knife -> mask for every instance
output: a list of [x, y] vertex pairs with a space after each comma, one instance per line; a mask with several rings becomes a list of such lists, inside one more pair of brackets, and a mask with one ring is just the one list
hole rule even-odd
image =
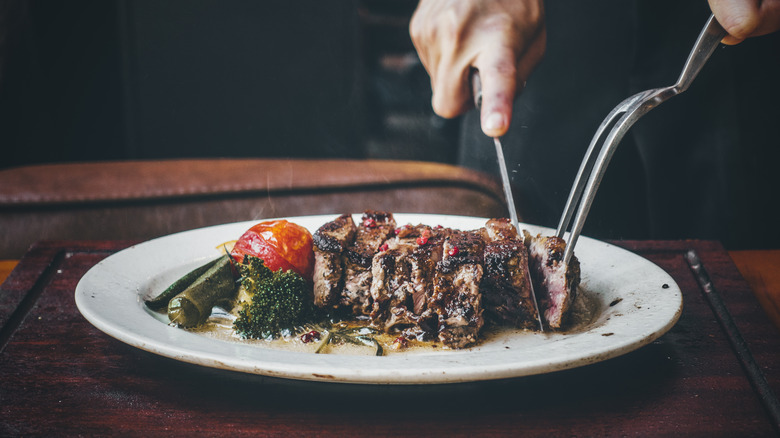
[[[503, 189], [511, 222], [519, 236], [520, 231], [519, 227], [519, 223], [507, 168], [504, 156], [502, 144], [498, 137], [493, 137], [500, 174], [502, 181]], [[475, 106], [481, 111], [482, 95], [481, 81], [478, 69], [473, 69], [471, 75], [471, 83]], [[531, 291], [531, 295], [537, 315], [540, 331], [544, 332], [540, 309], [537, 300], [533, 284], [529, 277], [529, 283]]]
[[[505, 160], [503, 152], [503, 148], [499, 137], [493, 137], [496, 150], [497, 159], [500, 171], [505, 199], [506, 200], [511, 222], [515, 229], [519, 234], [519, 222], [516, 210]], [[479, 109], [481, 109], [482, 93], [480, 76], [478, 70], [473, 70], [471, 77], [471, 82], [475, 105]]]

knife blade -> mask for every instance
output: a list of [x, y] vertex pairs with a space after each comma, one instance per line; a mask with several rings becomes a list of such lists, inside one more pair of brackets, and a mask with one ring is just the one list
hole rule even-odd
[[[500, 172], [504, 194], [512, 225], [515, 229], [519, 236], [520, 231], [519, 226], [519, 220], [517, 214], [509, 177], [501, 141], [498, 137], [493, 137], [496, 152], [496, 156]], [[471, 75], [471, 83], [475, 106], [481, 111], [482, 95], [482, 91], [480, 75], [478, 70], [473, 69]], [[540, 331], [544, 333], [544, 327], [533, 283], [529, 277], [529, 282], [532, 300], [537, 315]]]
[[500, 139], [497, 137], [493, 138], [495, 144], [496, 154], [501, 176], [504, 193], [506, 200], [511, 222], [516, 231], [519, 233], [519, 222], [516, 210], [507, 169], [502, 146]]

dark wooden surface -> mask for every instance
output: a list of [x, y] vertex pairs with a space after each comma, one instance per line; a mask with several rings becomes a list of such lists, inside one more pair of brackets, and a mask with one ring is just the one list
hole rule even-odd
[[[0, 289], [0, 436], [115, 435], [442, 436], [504, 435], [509, 436], [777, 436], [777, 394], [780, 389], [780, 333], [771, 323], [721, 245], [705, 241], [674, 242], [623, 242], [619, 243], [660, 265], [675, 278], [683, 291], [685, 303], [682, 318], [670, 332], [644, 348], [609, 361], [557, 373], [501, 381], [433, 386], [378, 386], [299, 382], [228, 372], [181, 363], [130, 347], [98, 331], [80, 315], [74, 304], [74, 290], [80, 278], [92, 265], [131, 242], [41, 242], [29, 250]], [[689, 264], [689, 251], [700, 259], [715, 289], [704, 292]], [[724, 325], [710, 305], [713, 297], [721, 299], [735, 326]], [[748, 347], [747, 358], [733, 343]]]

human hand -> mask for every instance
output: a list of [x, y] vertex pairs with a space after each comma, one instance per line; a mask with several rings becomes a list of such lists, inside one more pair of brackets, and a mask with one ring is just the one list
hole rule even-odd
[[474, 106], [469, 78], [472, 67], [479, 70], [482, 86], [481, 127], [488, 136], [497, 137], [505, 134], [509, 126], [514, 98], [522, 89], [528, 76], [541, 59], [545, 49], [546, 41], [543, 0], [420, 0], [410, 24], [410, 35], [422, 62], [430, 76], [433, 93], [432, 106], [435, 113], [446, 118], [454, 118]]
[[716, 19], [729, 34], [723, 40], [723, 44], [738, 44], [746, 38], [768, 34], [780, 30], [780, 0], [708, 0], [711, 9]]

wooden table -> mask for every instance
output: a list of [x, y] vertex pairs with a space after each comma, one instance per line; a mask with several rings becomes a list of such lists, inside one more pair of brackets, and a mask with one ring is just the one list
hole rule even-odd
[[[774, 277], [750, 260], [750, 254], [740, 253], [731, 258], [719, 243], [704, 241], [619, 243], [656, 263], [672, 275], [683, 291], [685, 305], [682, 317], [672, 330], [646, 347], [609, 361], [551, 374], [489, 382], [427, 386], [380, 386], [298, 382], [203, 368], [150, 354], [117, 341], [94, 328], [79, 314], [73, 299], [75, 286], [83, 274], [97, 262], [131, 242], [43, 242], [34, 246], [18, 264], [0, 288], [0, 435], [129, 435], [430, 436], [520, 435], [535, 436], [774, 436], [780, 432], [780, 333], [770, 321], [733, 260], [748, 264], [746, 278], [762, 283], [768, 291], [778, 291]], [[691, 268], [691, 260], [700, 259], [705, 275]], [[16, 262], [4, 262], [0, 268], [6, 270]]]

